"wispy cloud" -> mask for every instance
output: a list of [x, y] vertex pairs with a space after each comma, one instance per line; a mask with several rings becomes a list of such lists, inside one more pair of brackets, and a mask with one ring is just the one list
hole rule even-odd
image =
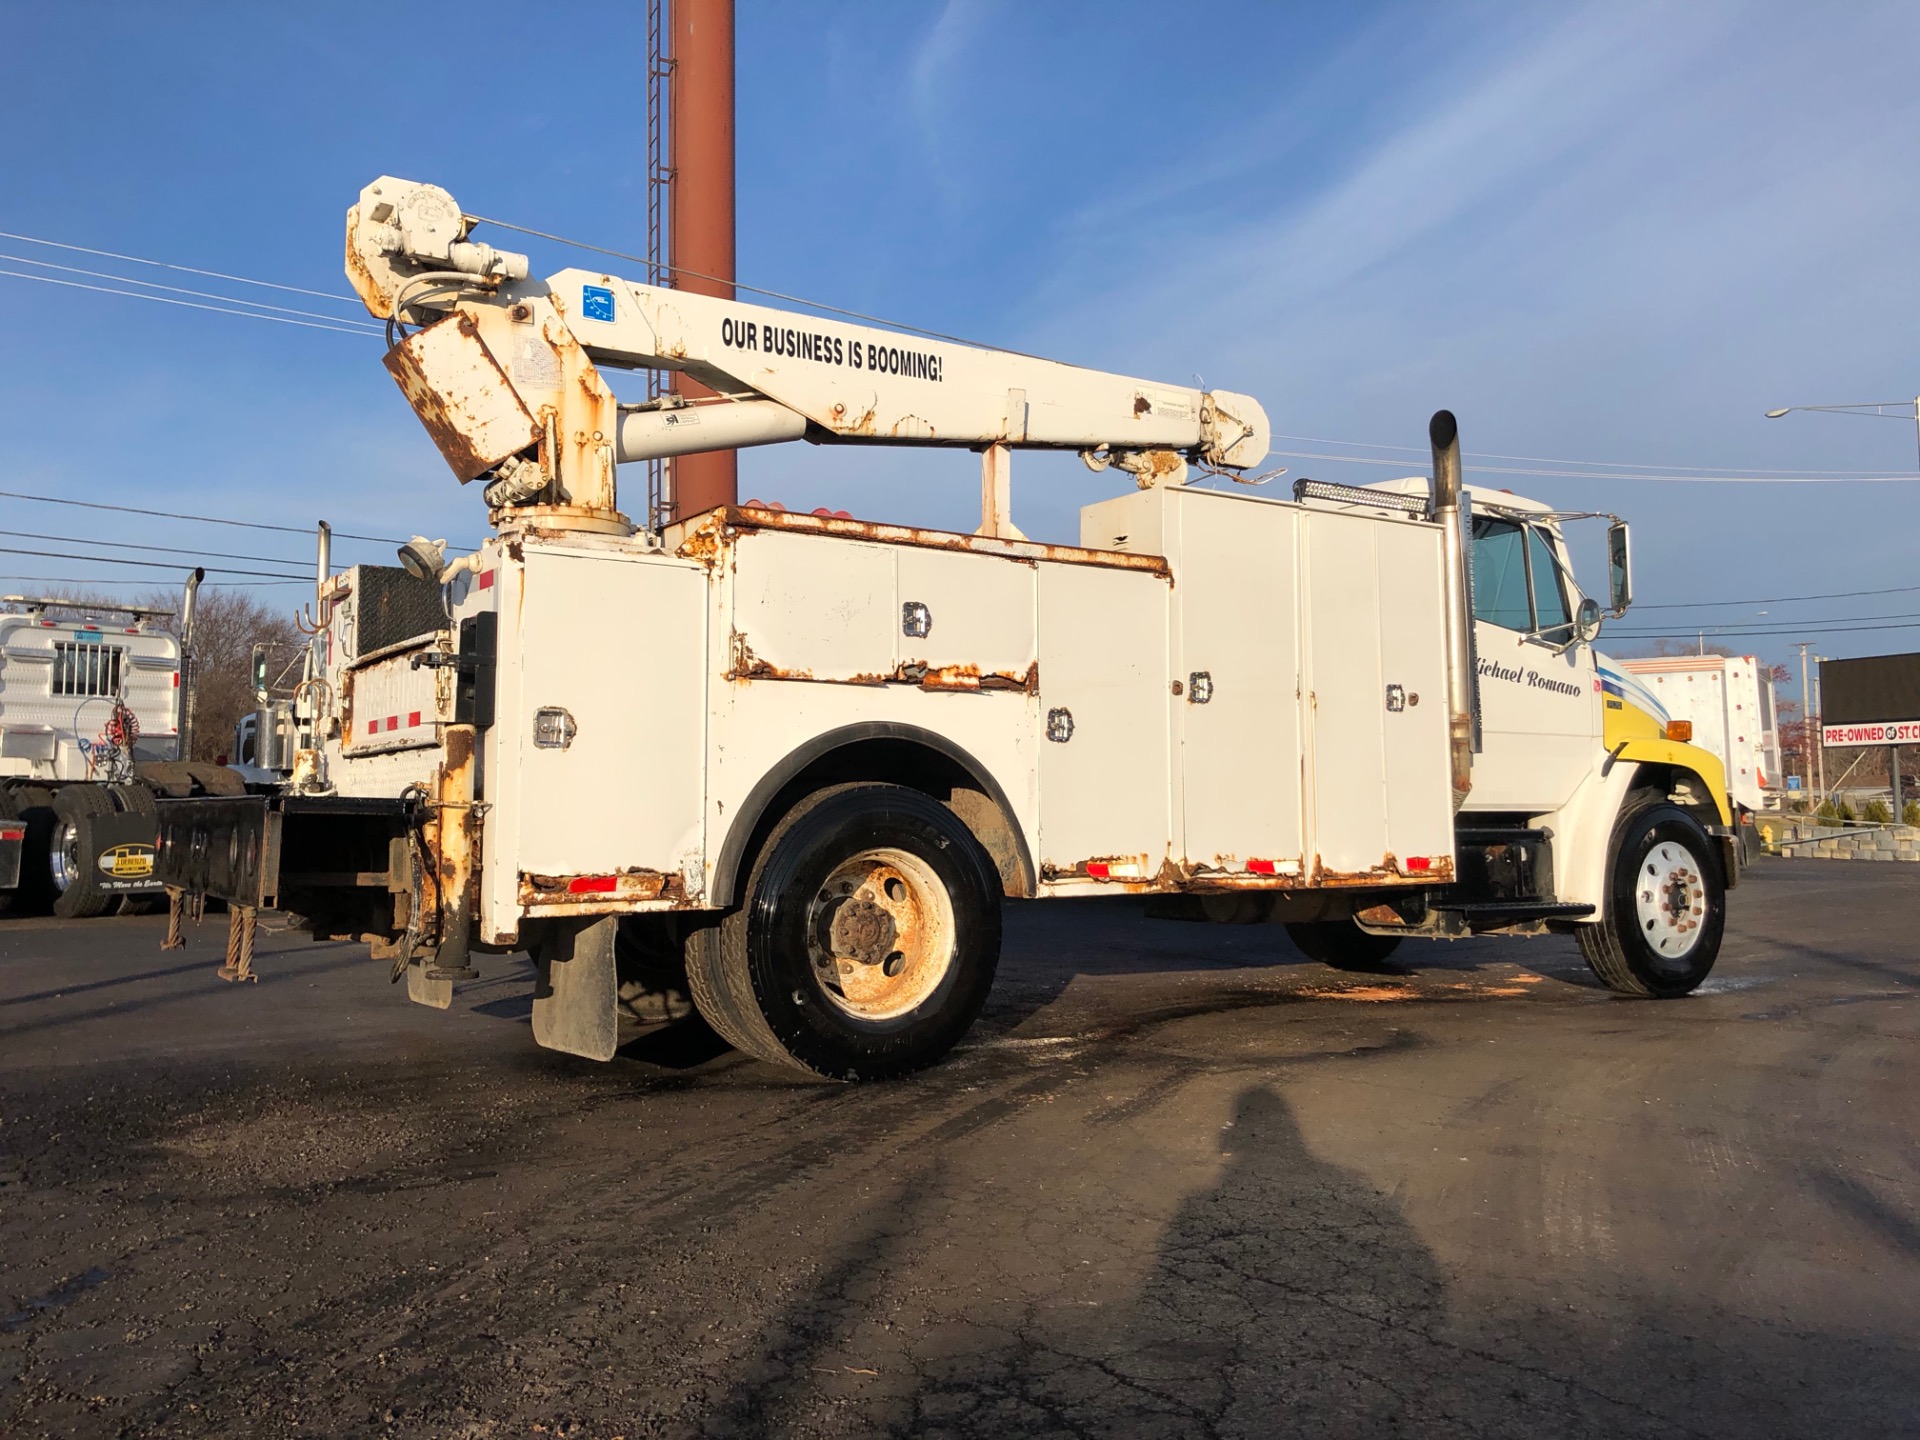
[[965, 189], [958, 159], [962, 149], [957, 133], [970, 129], [971, 118], [963, 102], [967, 93], [960, 84], [969, 52], [993, 6], [993, 0], [947, 0], [917, 48], [907, 71], [907, 91], [933, 180], [948, 202], [959, 200]]

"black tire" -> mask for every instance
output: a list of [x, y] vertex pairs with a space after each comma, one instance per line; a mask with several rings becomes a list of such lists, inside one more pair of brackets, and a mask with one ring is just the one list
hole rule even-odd
[[616, 931], [615, 950], [617, 990], [621, 1021], [643, 1026], [677, 1023], [694, 1015], [686, 966], [686, 946], [679, 917], [672, 915], [641, 915], [622, 917]]
[[1583, 954], [1596, 976], [1614, 992], [1637, 997], [1674, 998], [1690, 993], [1707, 978], [1717, 957], [1725, 925], [1725, 881], [1718, 845], [1693, 815], [1658, 796], [1626, 809], [1617, 824], [1610, 854], [1604, 914], [1599, 922], [1578, 926], [1576, 933]]
[[45, 786], [27, 785], [12, 788], [11, 798], [26, 829], [21, 860], [21, 879], [15, 898], [16, 908], [29, 913], [44, 913], [54, 899], [49, 868], [49, 850], [56, 819], [52, 810], [53, 791]]
[[[9, 821], [19, 821], [20, 811], [12, 789], [8, 787], [0, 786], [0, 820]], [[17, 888], [0, 888], [0, 914], [4, 914], [13, 907], [18, 896]]]
[[1351, 920], [1288, 923], [1284, 928], [1297, 948], [1310, 959], [1344, 971], [1367, 973], [1392, 972], [1395, 968], [1387, 961], [1401, 943], [1400, 937], [1376, 935], [1361, 929]]
[[[124, 812], [133, 812], [157, 818], [157, 803], [155, 795], [148, 785], [137, 780], [113, 785], [108, 787], [118, 809]], [[113, 913], [124, 916], [155, 913], [165, 906], [166, 898], [163, 889], [124, 895], [113, 909]]]
[[893, 785], [863, 784], [831, 788], [808, 798], [782, 819], [761, 846], [733, 913], [693, 935], [687, 947], [688, 979], [695, 1005], [714, 1030], [747, 1055], [832, 1078], [862, 1080], [896, 1077], [935, 1063], [965, 1035], [986, 1003], [1001, 945], [1001, 885], [992, 859], [948, 808], [917, 791]]
[[54, 820], [49, 837], [48, 859], [52, 914], [61, 918], [94, 918], [117, 906], [120, 896], [101, 889], [91, 820], [115, 813], [115, 806], [105, 787], [88, 784], [66, 785], [54, 793], [51, 808]]

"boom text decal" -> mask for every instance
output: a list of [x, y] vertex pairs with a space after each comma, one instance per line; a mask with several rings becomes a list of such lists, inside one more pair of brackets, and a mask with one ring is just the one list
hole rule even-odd
[[721, 341], [728, 348], [934, 382], [943, 381], [942, 356], [935, 352], [919, 352], [784, 326], [727, 318], [722, 320]]

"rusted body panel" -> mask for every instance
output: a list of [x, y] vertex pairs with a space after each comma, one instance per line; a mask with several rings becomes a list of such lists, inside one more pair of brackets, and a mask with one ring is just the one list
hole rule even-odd
[[728, 506], [667, 529], [664, 543], [678, 554], [708, 564], [717, 564], [727, 542], [746, 532], [774, 530], [998, 557], [1030, 563], [1041, 561], [1133, 570], [1167, 577], [1172, 573], [1164, 556], [1008, 539], [750, 506]]
[[[741, 878], [722, 863], [761, 818], [774, 785], [828, 736], [887, 737], [893, 764], [924, 747], [933, 774], [973, 774], [952, 806], [988, 842], [1009, 891], [1056, 896], [1182, 892], [1219, 897], [1430, 889], [1453, 880], [1443, 706], [1390, 709], [1385, 685], [1435, 690], [1425, 673], [1385, 675], [1377, 651], [1354, 654], [1372, 612], [1323, 630], [1301, 601], [1317, 565], [1359, 570], [1355, 595], [1425, 582], [1439, 551], [1413, 521], [1358, 522], [1208, 491], [1142, 491], [1105, 516], [1104, 544], [1058, 546], [744, 507], [722, 508], [653, 542], [610, 524], [596, 534], [527, 513], [452, 586], [451, 636], [485, 616], [497, 627], [489, 722], [478, 725], [470, 758], [450, 753], [461, 701], [453, 663], [394, 670], [391, 682], [435, 686], [424, 785], [438, 797], [430, 907], [465, 892], [478, 944], [517, 945], [528, 920], [714, 908]], [[368, 673], [411, 664], [401, 651], [351, 662], [338, 674], [336, 768], [404, 758], [368, 753]], [[1408, 535], [1319, 553], [1316, 526], [1399, 525]], [[1415, 648], [1428, 638], [1418, 617], [1405, 622]], [[1413, 795], [1388, 794], [1395, 765]]]
[[498, 360], [483, 341], [473, 316], [461, 311], [418, 331], [389, 350], [384, 362], [448, 464], [463, 482], [473, 480], [506, 459], [539, 442], [541, 429], [512, 386]]

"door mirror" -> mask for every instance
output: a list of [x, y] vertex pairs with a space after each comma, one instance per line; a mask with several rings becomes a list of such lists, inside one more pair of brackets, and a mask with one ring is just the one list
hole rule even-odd
[[1589, 597], [1582, 597], [1577, 607], [1575, 621], [1575, 631], [1577, 643], [1590, 644], [1598, 635], [1601, 629], [1602, 613], [1597, 601]]
[[1609, 574], [1610, 613], [1615, 619], [1625, 614], [1632, 601], [1632, 589], [1629, 528], [1625, 521], [1616, 521], [1608, 528], [1607, 543]]

